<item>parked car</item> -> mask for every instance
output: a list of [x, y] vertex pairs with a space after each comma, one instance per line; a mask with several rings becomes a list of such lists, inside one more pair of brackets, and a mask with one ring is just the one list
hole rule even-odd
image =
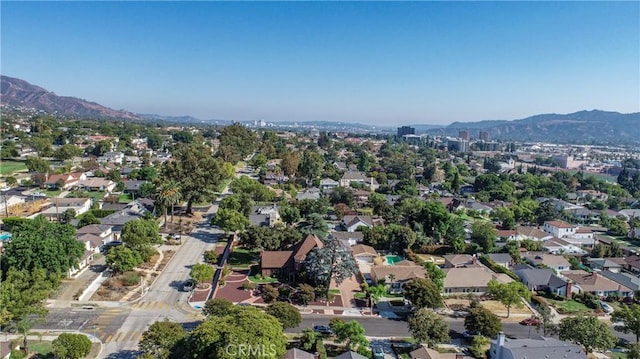
[[532, 317], [523, 320], [519, 322], [521, 325], [532, 326], [537, 326], [541, 324], [540, 320], [534, 317]]
[[329, 326], [317, 325], [313, 327], [313, 330], [319, 333], [328, 335], [332, 335], [334, 334], [332, 329]]
[[603, 310], [606, 314], [610, 314], [614, 312], [614, 308], [610, 305], [604, 302], [602, 302], [600, 303]]
[[473, 338], [478, 335], [480, 334], [468, 331], [465, 330], [462, 334], [464, 338]]
[[191, 279], [189, 279], [183, 283], [183, 291], [188, 292], [192, 291], [195, 287], [195, 281]]
[[380, 359], [384, 358], [384, 351], [381, 346], [373, 346], [372, 348], [373, 358], [376, 359]]

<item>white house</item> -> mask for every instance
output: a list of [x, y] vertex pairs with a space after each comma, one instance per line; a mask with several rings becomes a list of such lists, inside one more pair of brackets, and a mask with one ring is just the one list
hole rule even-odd
[[39, 215], [42, 215], [50, 220], [57, 220], [66, 210], [73, 209], [78, 216], [89, 211], [91, 207], [91, 198], [56, 198], [58, 197], [49, 199], [49, 203], [45, 206], [43, 210], [28, 217], [31, 219]]
[[342, 224], [347, 232], [355, 232], [359, 226], [365, 226], [369, 228], [373, 227], [373, 221], [371, 217], [366, 215], [345, 215], [342, 220]]
[[558, 238], [570, 237], [575, 235], [578, 227], [563, 221], [547, 221], [544, 223], [543, 230], [548, 233], [549, 233]]
[[367, 177], [363, 172], [357, 171], [346, 171], [340, 180], [339, 183], [341, 187], [348, 187], [352, 182], [360, 184], [369, 188], [374, 191], [379, 187], [379, 185], [375, 178], [371, 177]]

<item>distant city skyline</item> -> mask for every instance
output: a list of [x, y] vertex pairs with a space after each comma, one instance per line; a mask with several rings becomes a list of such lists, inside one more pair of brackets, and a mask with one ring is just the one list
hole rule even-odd
[[20, 78], [60, 95], [79, 97], [113, 108], [143, 113], [241, 121], [342, 121], [390, 127], [419, 124], [446, 124], [457, 121], [512, 120], [542, 113], [566, 113], [595, 109], [625, 113], [640, 112], [640, 2], [33, 2], [3, 1], [1, 5], [1, 74]]

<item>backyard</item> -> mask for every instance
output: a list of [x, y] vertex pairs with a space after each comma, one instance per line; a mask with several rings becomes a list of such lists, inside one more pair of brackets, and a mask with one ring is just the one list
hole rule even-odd
[[230, 255], [228, 260], [228, 264], [235, 268], [239, 268], [246, 269], [250, 268], [250, 266], [258, 263], [258, 259], [260, 252], [257, 250], [250, 250], [242, 247], [233, 249], [233, 251]]

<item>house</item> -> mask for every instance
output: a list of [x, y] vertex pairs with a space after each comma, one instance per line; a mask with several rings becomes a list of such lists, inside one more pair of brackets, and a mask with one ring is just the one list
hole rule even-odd
[[617, 273], [621, 272], [624, 266], [625, 262], [625, 258], [588, 258], [589, 266], [592, 269], [598, 271], [607, 271]]
[[310, 188], [305, 191], [297, 193], [296, 196], [296, 200], [307, 200], [305, 199], [312, 200], [316, 200], [320, 199], [321, 195], [320, 190], [317, 188]]
[[373, 247], [366, 245], [362, 244], [358, 244], [351, 247], [351, 249], [353, 256], [356, 260], [361, 261], [368, 263], [374, 263], [374, 258], [378, 257], [377, 251]]
[[132, 194], [135, 196], [137, 196], [141, 186], [145, 183], [147, 183], [147, 181], [141, 180], [126, 180], [128, 181], [123, 181], [124, 187], [123, 192], [128, 194]]
[[487, 205], [472, 200], [468, 200], [467, 202], [466, 200], [465, 206], [468, 210], [469, 209], [473, 210], [477, 212], [481, 212], [487, 214], [491, 213], [493, 210], [493, 208]]
[[503, 332], [500, 332], [495, 340], [490, 341], [489, 357], [493, 359], [521, 359], [525, 358], [574, 359], [586, 359], [587, 355], [583, 350], [581, 345], [567, 342], [552, 338], [543, 337], [524, 339], [508, 339]]
[[141, 218], [150, 213], [146, 206], [140, 200], [136, 200], [131, 202], [123, 209], [117, 212], [111, 214], [103, 218], [100, 218], [100, 224], [111, 226], [114, 237], [116, 241], [125, 223], [129, 222], [129, 221]]
[[21, 204], [25, 203], [25, 197], [16, 195], [6, 196], [3, 193], [2, 200], [0, 200], [0, 211], [3, 215], [5, 213], [5, 209], [8, 209], [15, 205]]
[[340, 183], [330, 178], [327, 178], [320, 180], [320, 188], [323, 192], [326, 191], [330, 191], [337, 187], [339, 187]]
[[516, 232], [515, 239], [519, 241], [526, 239], [536, 241], [543, 241], [553, 237], [553, 235], [541, 230], [537, 227], [531, 226], [516, 226]]
[[292, 348], [288, 350], [287, 350], [282, 358], [283, 359], [316, 359], [315, 355], [297, 348]]
[[330, 233], [331, 238], [336, 239], [340, 241], [345, 245], [350, 247], [362, 242], [364, 238], [364, 233], [356, 231], [357, 232], [335, 231]]
[[544, 223], [543, 230], [547, 233], [551, 234], [558, 238], [562, 238], [571, 236], [575, 234], [577, 229], [577, 226], [568, 223], [563, 221], [545, 221]]
[[92, 178], [78, 181], [75, 187], [86, 190], [91, 191], [105, 191], [109, 192], [113, 191], [116, 185], [113, 181], [105, 179], [105, 178], [94, 177]]
[[487, 254], [487, 257], [497, 264], [505, 268], [510, 268], [513, 263], [514, 263], [513, 259], [510, 254], [506, 253], [489, 253], [491, 254]]
[[497, 237], [505, 241], [516, 240], [516, 236], [517, 232], [514, 230], [498, 230], [497, 233]]
[[634, 291], [634, 293], [640, 290], [640, 277], [635, 276], [631, 274], [623, 272], [618, 273], [607, 271], [602, 271], [597, 273], [617, 283]]
[[487, 267], [480, 265], [469, 267], [461, 267], [447, 268], [443, 269], [446, 275], [444, 279], [444, 294], [464, 294], [471, 293], [479, 295], [484, 294], [488, 289], [488, 282], [491, 280], [496, 280], [501, 283], [508, 283], [514, 280], [505, 274], [499, 273], [495, 273]]
[[124, 153], [117, 151], [115, 152], [108, 152], [103, 155], [104, 156], [98, 157], [97, 161], [100, 163], [111, 163], [115, 164], [120, 165], [123, 163], [124, 159]]
[[371, 177], [367, 177], [363, 172], [359, 171], [346, 171], [343, 175], [339, 182], [341, 187], [349, 187], [351, 183], [356, 183], [363, 186], [367, 187], [373, 191], [380, 187], [375, 178]]
[[91, 207], [91, 198], [59, 198], [55, 197], [48, 200], [48, 203], [43, 206], [43, 210], [28, 217], [32, 219], [39, 215], [41, 215], [52, 221], [57, 221], [64, 212], [71, 209], [75, 211], [76, 215], [80, 215], [89, 211]]
[[570, 243], [565, 237], [565, 239], [555, 238], [555, 237], [544, 241], [542, 245], [544, 249], [553, 254], [561, 254], [565, 253], [578, 254], [586, 254], [587, 252], [579, 247], [575, 245]]
[[623, 216], [625, 221], [627, 221], [632, 218], [637, 217], [635, 218], [640, 218], [640, 209], [623, 209], [618, 212], [619, 215]]
[[252, 212], [248, 217], [249, 221], [252, 225], [263, 226], [273, 226], [280, 221], [279, 208], [274, 204], [270, 206], [257, 206], [253, 207]]
[[399, 262], [397, 262], [393, 265], [372, 266], [370, 274], [372, 283], [378, 283], [384, 281], [390, 288], [389, 293], [394, 294], [402, 293], [402, 285], [409, 280], [417, 278], [426, 278], [426, 269], [423, 267], [413, 262], [406, 260]]
[[342, 220], [342, 225], [347, 232], [355, 232], [360, 226], [364, 226], [369, 228], [373, 228], [373, 221], [371, 216], [365, 215], [345, 215]]
[[[72, 188], [77, 185], [78, 181], [82, 180], [86, 180], [86, 175], [82, 173], [69, 173], [67, 174], [56, 174], [48, 176], [44, 184], [46, 188], [53, 189], [58, 189], [67, 190]], [[63, 184], [60, 186], [58, 185]]]
[[470, 358], [461, 353], [441, 353], [433, 349], [425, 347], [421, 347], [409, 353], [411, 359], [465, 359]]
[[108, 243], [114, 240], [113, 235], [112, 227], [108, 225], [94, 224], [82, 227], [77, 230], [77, 234], [78, 236], [86, 234], [91, 234], [101, 238], [103, 243], [102, 244]]
[[542, 266], [550, 268], [558, 272], [566, 271], [570, 269], [570, 264], [567, 259], [560, 255], [556, 255], [543, 252], [527, 252], [523, 257], [525, 261], [533, 266], [537, 267]]
[[640, 239], [640, 227], [633, 227], [635, 228], [631, 228], [629, 232], [627, 237], [630, 239]]
[[370, 359], [353, 351], [349, 351], [341, 354], [333, 358], [334, 359]]
[[517, 269], [515, 272], [521, 282], [531, 291], [547, 291], [553, 294], [565, 297], [571, 297], [571, 284], [558, 276], [550, 269], [546, 268], [527, 268], [525, 269]]
[[475, 255], [461, 254], [452, 254], [448, 255], [442, 255], [445, 261], [444, 268], [456, 268], [473, 266], [477, 265], [477, 259]]
[[577, 288], [580, 292], [588, 292], [601, 297], [606, 297], [612, 295], [616, 295], [622, 297], [633, 297], [633, 292], [631, 289], [621, 285], [620, 284], [601, 275], [597, 272], [591, 272], [591, 273], [581, 270], [569, 270], [562, 274], [573, 282], [573, 287]]
[[582, 225], [589, 225], [598, 224], [600, 221], [600, 213], [591, 210], [587, 208], [574, 208], [566, 211], [566, 215], [567, 219], [574, 223]]
[[634, 255], [626, 258], [625, 259], [625, 264], [624, 269], [632, 273], [632, 274], [640, 276], [640, 256], [636, 255]]
[[277, 251], [262, 251], [260, 256], [261, 270], [262, 276], [267, 277], [277, 275], [288, 275], [290, 278], [300, 271], [308, 253], [314, 248], [323, 248], [324, 243], [313, 234], [309, 234], [305, 239], [297, 243], [291, 250]]

